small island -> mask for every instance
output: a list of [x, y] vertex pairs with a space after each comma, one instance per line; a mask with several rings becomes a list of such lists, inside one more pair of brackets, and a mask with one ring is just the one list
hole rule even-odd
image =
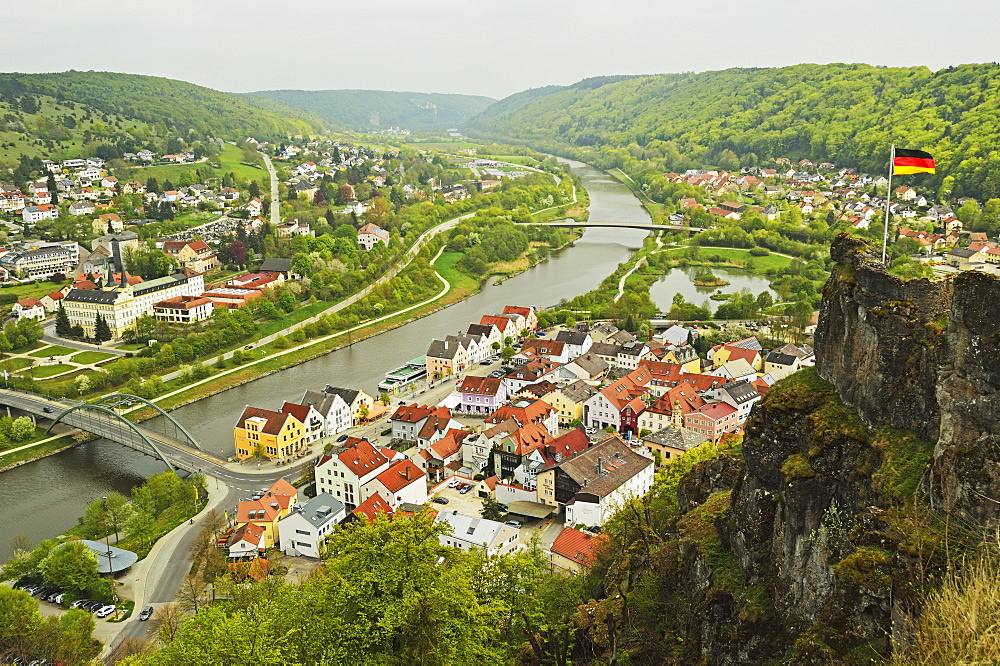
[[717, 276], [708, 268], [701, 268], [697, 270], [693, 279], [693, 284], [697, 286], [716, 287], [726, 286], [730, 284], [729, 282]]

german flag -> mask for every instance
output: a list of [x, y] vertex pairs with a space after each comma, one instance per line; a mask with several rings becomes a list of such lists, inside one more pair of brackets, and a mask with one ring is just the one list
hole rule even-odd
[[933, 158], [929, 153], [917, 150], [902, 149], [896, 148], [893, 163], [892, 175], [903, 175], [921, 173], [935, 173], [935, 162]]

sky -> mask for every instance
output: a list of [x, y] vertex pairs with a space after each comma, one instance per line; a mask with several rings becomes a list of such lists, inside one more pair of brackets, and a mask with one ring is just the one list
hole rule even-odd
[[474, 94], [498, 99], [532, 87], [570, 84], [591, 76], [716, 70], [732, 67], [772, 67], [802, 63], [859, 62], [878, 65], [941, 68], [957, 64], [998, 60], [995, 33], [1000, 21], [1000, 4], [983, 0], [958, 0], [954, 2], [843, 0], [835, 3], [781, 0], [715, 0], [708, 2], [665, 0], [385, 0], [374, 2], [334, 0], [172, 0], [168, 2], [145, 0], [43, 0], [11, 3], [4, 8], [5, 35], [0, 42], [0, 70], [34, 72], [96, 70], [165, 76], [233, 93], [275, 89], [363, 89]]

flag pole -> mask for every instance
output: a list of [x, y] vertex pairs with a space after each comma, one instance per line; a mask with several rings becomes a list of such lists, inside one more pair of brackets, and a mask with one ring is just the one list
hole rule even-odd
[[891, 194], [891, 186], [895, 155], [895, 145], [892, 143], [889, 169], [887, 191], [887, 195], [885, 204], [884, 227], [884, 231], [882, 253], [882, 262], [884, 266], [886, 262], [886, 250], [888, 234]]

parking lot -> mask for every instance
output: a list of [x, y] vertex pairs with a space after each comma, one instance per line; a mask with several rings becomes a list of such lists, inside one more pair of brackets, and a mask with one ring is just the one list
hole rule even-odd
[[443, 497], [449, 500], [448, 504], [431, 503], [431, 507], [439, 511], [456, 511], [466, 515], [479, 516], [482, 508], [482, 501], [478, 496], [476, 487], [479, 483], [459, 477], [452, 477], [469, 484], [473, 484], [473, 488], [465, 494], [461, 494], [457, 488], [447, 488], [447, 480], [437, 487], [437, 492], [432, 493], [434, 497]]

